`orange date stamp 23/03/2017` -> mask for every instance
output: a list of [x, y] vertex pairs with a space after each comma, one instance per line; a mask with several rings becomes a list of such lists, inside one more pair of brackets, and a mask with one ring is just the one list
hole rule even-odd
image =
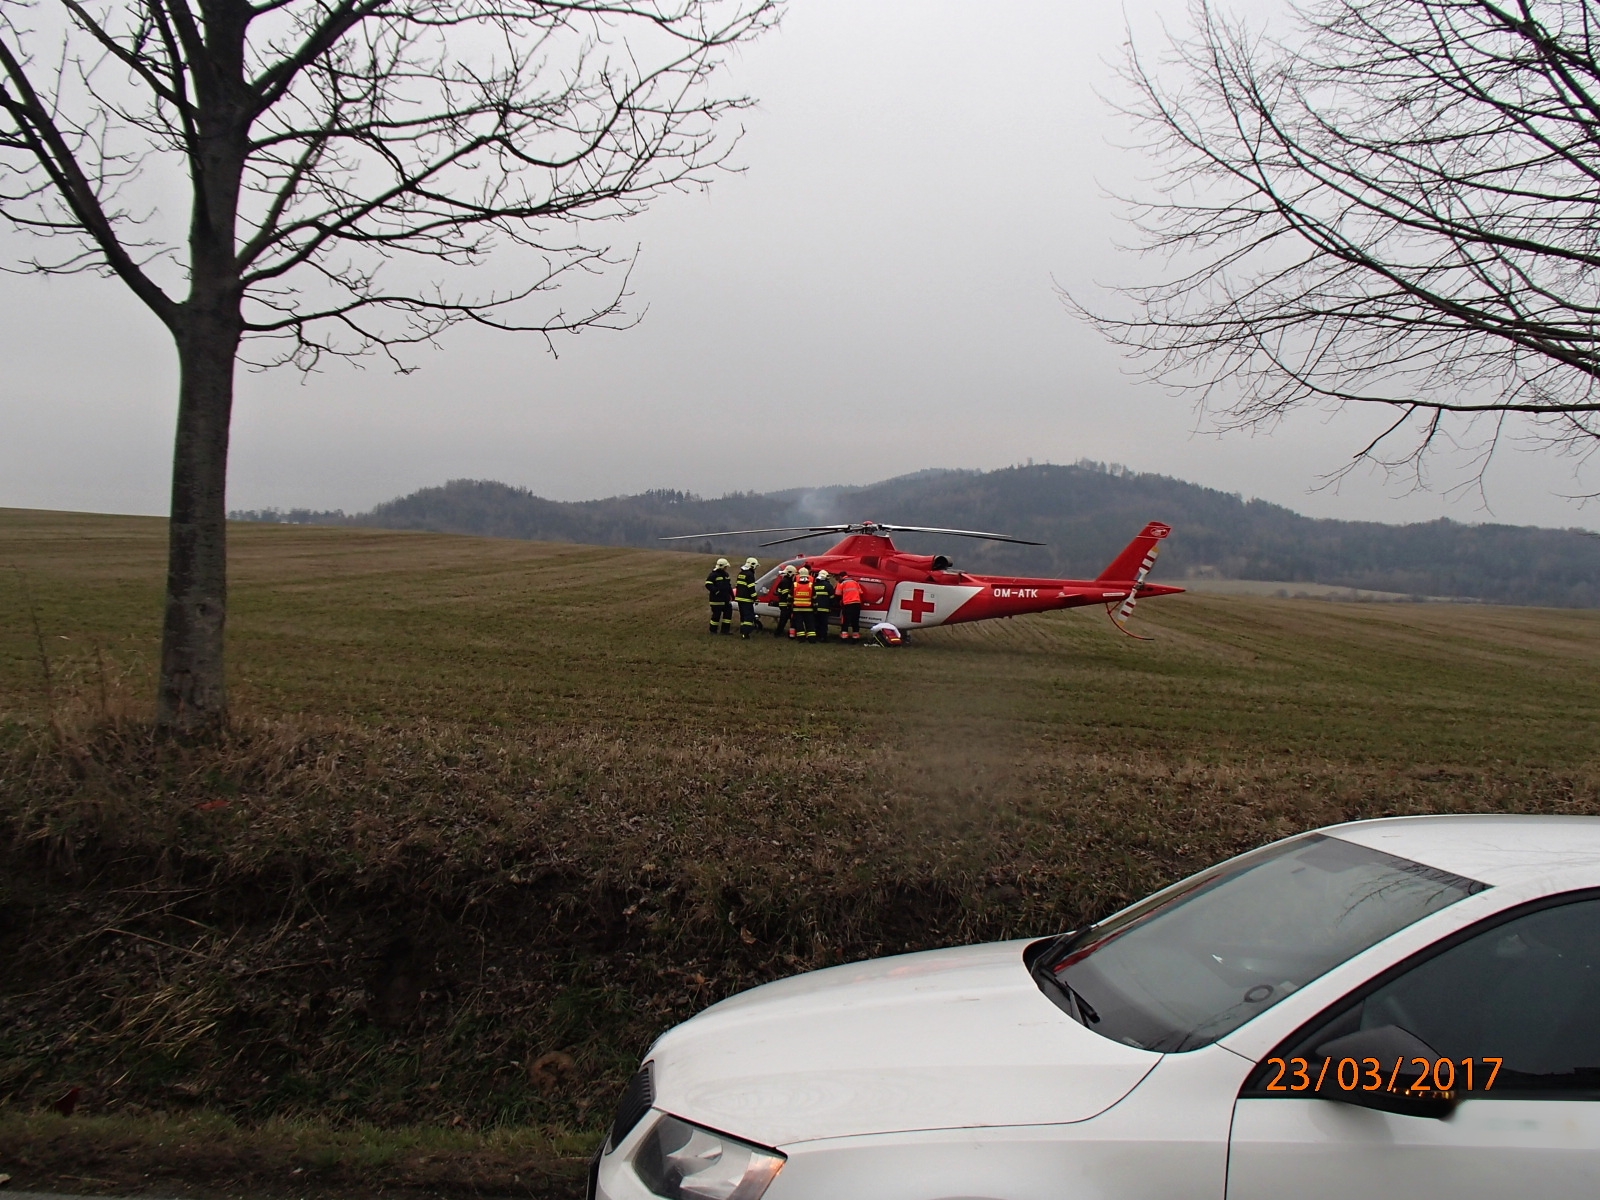
[[1375, 1057], [1334, 1059], [1326, 1056], [1319, 1064], [1304, 1058], [1267, 1058], [1263, 1065], [1277, 1070], [1266, 1082], [1264, 1091], [1282, 1093], [1371, 1092], [1386, 1091], [1427, 1095], [1456, 1092], [1458, 1087], [1466, 1092], [1491, 1090], [1504, 1058], [1483, 1057], [1458, 1060], [1400, 1056], [1391, 1066]]

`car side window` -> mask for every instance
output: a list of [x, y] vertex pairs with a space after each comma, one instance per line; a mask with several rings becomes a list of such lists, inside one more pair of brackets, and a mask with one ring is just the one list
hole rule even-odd
[[1369, 995], [1362, 1004], [1359, 1029], [1395, 1025], [1415, 1035], [1444, 1058], [1503, 1059], [1494, 1091], [1504, 1094], [1557, 1090], [1600, 1093], [1600, 898], [1532, 911], [1446, 950]]
[[[1451, 1061], [1455, 1087], [1463, 1098], [1550, 1099], [1600, 1098], [1600, 896], [1524, 911], [1462, 940], [1381, 982], [1302, 1030], [1274, 1052], [1274, 1059], [1306, 1060], [1312, 1073], [1331, 1053], [1337, 1070], [1337, 1047], [1354, 1044], [1355, 1035], [1386, 1037], [1399, 1053]], [[1240, 1094], [1252, 1096], [1289, 1095], [1258, 1068]], [[1467, 1069], [1473, 1071], [1470, 1093], [1464, 1092]]]

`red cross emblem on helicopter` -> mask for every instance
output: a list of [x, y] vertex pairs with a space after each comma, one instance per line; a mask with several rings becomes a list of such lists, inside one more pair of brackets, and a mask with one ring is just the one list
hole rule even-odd
[[936, 607], [934, 603], [925, 600], [925, 594], [923, 588], [916, 588], [911, 598], [901, 600], [900, 607], [904, 610], [912, 614], [913, 623], [921, 623], [923, 616], [934, 612]]

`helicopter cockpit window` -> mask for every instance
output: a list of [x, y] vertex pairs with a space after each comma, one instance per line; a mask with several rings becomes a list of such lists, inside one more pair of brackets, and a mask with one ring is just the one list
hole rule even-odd
[[757, 596], [764, 596], [771, 588], [785, 563], [779, 563], [760, 576], [755, 585]]

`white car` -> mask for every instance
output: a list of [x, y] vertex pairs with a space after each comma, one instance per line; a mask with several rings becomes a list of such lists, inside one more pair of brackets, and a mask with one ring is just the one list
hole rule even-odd
[[591, 1195], [609, 1200], [1306, 1200], [1384, 1197], [1430, 1200], [1566, 1200], [1600, 1195], [1600, 817], [1443, 816], [1363, 821], [1289, 838], [1212, 867], [1086, 929], [1052, 938], [905, 955], [807, 973], [729, 998], [660, 1037], [629, 1087], [591, 1175]]

